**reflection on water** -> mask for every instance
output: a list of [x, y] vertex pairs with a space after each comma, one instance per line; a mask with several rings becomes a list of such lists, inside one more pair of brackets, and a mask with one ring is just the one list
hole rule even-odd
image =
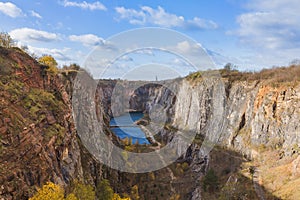
[[142, 118], [144, 113], [140, 112], [130, 112], [118, 117], [112, 118], [110, 122], [110, 124], [112, 132], [122, 139], [127, 138], [132, 138], [132, 143], [134, 144], [138, 143], [139, 144], [150, 144], [148, 140], [146, 138], [145, 133], [141, 130], [139, 126], [135, 125], [134, 122]]

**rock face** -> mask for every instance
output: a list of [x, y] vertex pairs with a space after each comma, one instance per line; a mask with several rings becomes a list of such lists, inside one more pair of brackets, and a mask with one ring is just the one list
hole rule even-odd
[[37, 186], [41, 186], [47, 181], [51, 181], [66, 187], [73, 179], [84, 180], [94, 182], [97, 177], [102, 175], [95, 170], [91, 170], [90, 166], [96, 166], [97, 164], [81, 145], [77, 137], [72, 117], [70, 99], [59, 75], [49, 74], [46, 67], [39, 64], [25, 53], [18, 49], [10, 49], [0, 48], [0, 64], [1, 68], [0, 75], [0, 171], [0, 199], [26, 199], [33, 195]]
[[[299, 107], [300, 105], [300, 85], [289, 86], [283, 85], [277, 89], [264, 82], [259, 83], [255, 82], [234, 82], [228, 90], [228, 95], [225, 99], [224, 104], [225, 112], [219, 112], [223, 113], [224, 125], [223, 131], [219, 139], [218, 143], [229, 147], [250, 157], [252, 148], [262, 145], [271, 146], [281, 146], [286, 155], [290, 155], [294, 151], [292, 147], [299, 146], [300, 142], [299, 138], [300, 128], [298, 124], [300, 117]], [[210, 114], [210, 110], [212, 110], [211, 98], [223, 98], [210, 96], [209, 91], [203, 91], [203, 85], [200, 83], [192, 87], [184, 80], [180, 87], [175, 107], [174, 125], [180, 128], [187, 127], [200, 133], [206, 135], [211, 134], [211, 129], [205, 130]], [[230, 84], [225, 82], [224, 86]], [[220, 126], [223, 124], [220, 122]]]
[[[283, 83], [276, 87], [269, 80], [233, 81], [223, 78], [220, 85], [214, 80], [192, 82], [186, 79], [177, 80], [176, 84], [169, 85], [170, 90], [163, 87], [145, 88], [143, 86], [137, 90], [133, 99], [137, 101], [131, 104], [138, 105], [138, 99], [143, 99], [135, 95], [147, 96], [146, 106], [139, 107], [146, 113], [151, 113], [156, 106], [154, 105], [160, 105], [162, 109], [157, 112], [160, 115], [166, 114], [169, 119], [163, 122], [170, 124], [178, 130], [192, 131], [205, 137], [212, 146], [198, 148], [197, 146], [192, 145], [184, 155], [182, 159], [191, 160], [191, 167], [197, 172], [200, 178], [205, 173], [203, 160], [210, 158], [205, 157], [214, 145], [218, 145], [242, 154], [246, 158], [250, 159], [257, 156], [257, 149], [262, 148], [267, 148], [280, 149], [282, 152], [282, 156], [289, 156], [295, 153], [300, 145], [300, 128], [299, 124], [300, 116], [300, 83]], [[174, 132], [170, 131], [163, 131], [159, 133], [169, 141], [174, 139]], [[201, 190], [196, 184], [196, 188], [192, 194], [192, 199], [199, 199]], [[178, 151], [185, 151], [178, 142]], [[172, 89], [177, 92], [171, 94]], [[154, 115], [152, 119], [156, 119]]]
[[152, 102], [158, 103], [158, 100], [162, 102], [172, 97], [172, 93], [168, 88], [164, 87], [164, 83], [169, 85], [171, 83], [159, 82], [151, 82], [151, 83], [139, 81], [111, 80], [99, 80], [97, 89], [98, 93], [102, 93], [101, 99], [105, 112], [112, 116], [112, 115], [117, 116], [129, 111], [140, 111], [149, 112], [149, 107], [153, 104]]
[[[296, 84], [292, 86], [284, 83], [279, 87], [275, 87], [266, 81], [236, 81], [231, 83], [225, 78], [218, 91], [214, 91], [215, 83], [208, 80], [208, 82], [198, 81], [196, 84], [187, 80], [183, 79], [164, 87], [159, 84], [153, 86], [149, 85], [140, 87], [134, 91], [127, 91], [121, 95], [128, 99], [131, 97], [130, 101], [131, 109], [139, 108], [146, 113], [150, 113], [155, 109], [155, 105], [160, 105], [162, 110], [160, 114], [166, 113], [168, 117], [168, 122], [178, 129], [194, 131], [202, 135], [211, 135], [213, 131], [207, 127], [211, 120], [213, 110], [223, 116], [218, 118], [222, 120], [216, 126], [223, 126], [221, 133], [214, 137], [218, 137], [217, 143], [234, 149], [250, 157], [253, 148], [261, 145], [272, 146], [280, 146], [287, 156], [293, 152], [293, 147], [300, 145], [300, 140], [299, 136], [300, 130], [298, 123], [300, 119], [300, 85]], [[214, 103], [215, 99], [219, 99], [219, 101]], [[121, 110], [116, 113], [122, 113]], [[107, 93], [107, 89], [103, 91]]]

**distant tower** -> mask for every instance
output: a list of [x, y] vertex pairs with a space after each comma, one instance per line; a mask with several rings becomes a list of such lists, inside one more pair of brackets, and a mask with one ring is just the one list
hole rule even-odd
[[156, 75], [156, 81], [158, 81], [158, 77]]

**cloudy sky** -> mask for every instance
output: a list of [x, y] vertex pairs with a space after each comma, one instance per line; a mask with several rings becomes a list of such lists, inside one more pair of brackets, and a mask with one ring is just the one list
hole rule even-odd
[[[75, 62], [79, 64], [84, 63], [86, 58], [95, 47], [108, 46], [107, 39], [116, 34], [132, 29], [148, 27], [158, 27], [171, 29], [187, 35], [208, 51], [218, 66], [228, 62], [232, 62], [239, 65], [239, 68], [250, 70], [282, 65], [286, 65], [291, 61], [300, 57], [300, 5], [298, 0], [215, 0], [207, 1], [191, 0], [187, 1], [177, 0], [103, 0], [99, 1], [91, 0], [76, 0], [28, 1], [20, 0], [0, 1], [0, 31], [8, 32], [20, 45], [27, 45], [30, 51], [38, 55], [47, 54], [53, 55], [61, 65]], [[193, 45], [181, 41], [181, 47], [184, 52], [190, 49]]]

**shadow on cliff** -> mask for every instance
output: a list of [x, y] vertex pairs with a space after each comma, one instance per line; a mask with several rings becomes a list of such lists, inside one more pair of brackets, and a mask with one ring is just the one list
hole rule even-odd
[[279, 200], [281, 199], [273, 195], [262, 185], [261, 186], [259, 175], [254, 166], [251, 166], [250, 162], [238, 153], [230, 150], [226, 150], [216, 146], [210, 154], [210, 159], [208, 167], [205, 169], [205, 165], [198, 164], [199, 171], [195, 172], [196, 165], [186, 160], [180, 159], [176, 162], [160, 170], [152, 172], [140, 174], [135, 174], [119, 172], [112, 170], [107, 178], [108, 178], [115, 191], [121, 194], [125, 193], [132, 194], [132, 188], [135, 186], [138, 190], [139, 197], [141, 200], [145, 199], [149, 200], [172, 199], [191, 199], [196, 188], [200, 188], [200, 192], [201, 199], [218, 200], [234, 200], [245, 199], [258, 200], [262, 199], [271, 200]]
[[277, 200], [281, 199], [268, 192], [267, 190], [263, 185], [259, 172], [256, 167], [252, 165], [250, 161], [240, 154], [234, 151], [233, 151], [219, 147], [215, 147], [210, 154], [210, 160], [208, 169], [206, 173], [203, 177], [201, 181], [203, 187], [203, 191], [202, 195], [203, 199], [218, 199], [222, 200], [228, 199], [232, 200], [239, 199], [258, 199]]

